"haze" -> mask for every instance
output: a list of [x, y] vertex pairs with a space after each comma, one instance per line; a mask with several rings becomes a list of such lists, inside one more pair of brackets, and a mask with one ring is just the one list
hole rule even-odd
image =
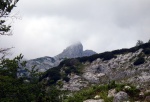
[[75, 42], [80, 41], [83, 45], [85, 49], [90, 49], [95, 51], [99, 53], [106, 51], [110, 51], [116, 49], [134, 47], [137, 41], [137, 40], [141, 40], [145, 42], [150, 39], [150, 0], [20, 0], [17, 5], [17, 7], [13, 10], [13, 14], [17, 13], [21, 19], [17, 19], [13, 20], [12, 28], [13, 30], [13, 36], [1, 36], [0, 42], [2, 47], [15, 47], [11, 52], [13, 57], [21, 53], [23, 54], [25, 58], [30, 59], [36, 58], [38, 57], [49, 56], [53, 57], [61, 52], [68, 46]]

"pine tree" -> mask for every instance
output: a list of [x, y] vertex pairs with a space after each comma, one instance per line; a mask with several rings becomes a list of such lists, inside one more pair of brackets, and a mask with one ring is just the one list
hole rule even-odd
[[6, 20], [9, 16], [10, 18], [10, 14], [13, 8], [16, 7], [16, 2], [17, 4], [18, 0], [0, 0], [0, 35], [11, 35], [10, 29], [11, 30], [10, 28], [12, 27], [10, 25], [6, 25]]
[[[16, 3], [20, 0], [0, 0], [0, 36], [5, 35], [12, 35], [11, 26], [12, 25], [8, 25], [7, 26], [6, 21], [10, 16], [11, 12], [12, 11], [15, 6], [16, 8]], [[0, 54], [5, 55], [3, 54], [7, 54], [5, 53], [11, 48], [0, 48]]]

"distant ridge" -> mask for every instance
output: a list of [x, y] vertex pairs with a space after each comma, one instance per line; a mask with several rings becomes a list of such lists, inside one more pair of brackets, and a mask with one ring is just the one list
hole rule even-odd
[[86, 56], [90, 56], [94, 54], [95, 54], [97, 53], [91, 50], [87, 50], [83, 51], [83, 44], [82, 46], [81, 42], [78, 42], [70, 46], [63, 50], [63, 52], [54, 57], [51, 57], [47, 56], [34, 59], [28, 60], [26, 66], [27, 64], [27, 67], [30, 71], [34, 65], [35, 67], [35, 68], [39, 70], [39, 72], [44, 72], [49, 69], [55, 67], [59, 65], [61, 61], [65, 58], [74, 58]]

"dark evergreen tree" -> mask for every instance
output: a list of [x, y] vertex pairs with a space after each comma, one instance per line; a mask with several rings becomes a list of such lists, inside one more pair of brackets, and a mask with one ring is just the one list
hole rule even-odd
[[12, 27], [10, 25], [6, 25], [6, 19], [11, 16], [10, 15], [10, 14], [12, 10], [16, 5], [16, 3], [20, 0], [0, 0], [0, 35], [11, 35], [10, 28]]
[[138, 40], [136, 44], [136, 46], [140, 46], [140, 45], [144, 44], [144, 42], [140, 40]]
[[[15, 6], [16, 8], [16, 3], [20, 0], [0, 0], [0, 36], [3, 35], [12, 35], [11, 26], [12, 25], [8, 25], [6, 24], [6, 20], [10, 17], [11, 11], [12, 11]], [[11, 48], [0, 48], [0, 54], [4, 54]]]

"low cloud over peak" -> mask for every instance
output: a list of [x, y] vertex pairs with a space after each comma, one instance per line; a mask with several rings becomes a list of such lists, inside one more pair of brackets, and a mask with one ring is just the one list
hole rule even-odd
[[139, 39], [147, 42], [150, 37], [150, 4], [149, 0], [108, 0], [110, 1], [102, 0], [93, 0], [95, 1], [87, 0], [76, 0], [72, 1], [68, 0], [47, 0], [43, 1], [31, 0], [18, 1], [17, 6], [13, 12], [18, 12], [19, 10], [21, 17], [22, 15], [22, 20], [16, 20], [13, 27], [14, 31], [14, 35], [10, 37], [1, 37], [1, 42], [2, 46], [9, 47], [15, 46], [14, 52], [14, 56], [20, 53], [23, 53], [27, 59], [45, 56], [54, 56], [61, 52], [65, 48], [71, 44], [77, 41], [81, 41], [85, 49], [91, 49], [97, 52], [103, 52], [103, 51], [116, 49], [134, 46]]

